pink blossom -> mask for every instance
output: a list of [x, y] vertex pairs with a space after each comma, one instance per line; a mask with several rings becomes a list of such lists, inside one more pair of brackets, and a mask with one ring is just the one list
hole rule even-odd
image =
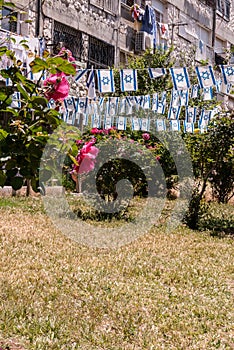
[[92, 128], [90, 132], [92, 134], [99, 134], [99, 130], [96, 128]]
[[51, 74], [44, 82], [44, 87], [45, 85], [46, 89], [44, 93], [46, 98], [50, 100], [50, 99], [54, 99], [56, 101], [63, 101], [68, 95], [70, 86], [66, 78], [66, 75], [62, 72], [60, 72], [55, 74]]
[[158, 161], [162, 158], [160, 156], [156, 156], [156, 160]]
[[73, 169], [79, 174], [86, 173], [94, 169], [95, 163], [95, 159], [97, 156], [99, 152], [99, 150], [97, 147], [93, 146], [95, 142], [95, 141], [92, 140], [92, 141], [86, 143], [79, 152], [76, 158], [78, 165], [74, 165]]
[[150, 138], [150, 134], [146, 133], [143, 133], [142, 136], [145, 141], [149, 140]]

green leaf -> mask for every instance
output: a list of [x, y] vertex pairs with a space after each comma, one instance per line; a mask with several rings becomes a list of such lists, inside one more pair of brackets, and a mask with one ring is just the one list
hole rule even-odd
[[76, 71], [72, 64], [68, 63], [66, 63], [66, 62], [62, 64], [57, 67], [58, 70], [64, 72], [66, 74], [75, 75]]
[[17, 177], [13, 177], [10, 182], [11, 185], [14, 190], [18, 190], [22, 187], [24, 182], [24, 178], [20, 176], [15, 176]]
[[27, 93], [23, 87], [19, 84], [17, 84], [17, 88], [18, 90], [21, 94], [23, 98], [27, 101], [28, 101], [29, 97], [28, 93]]

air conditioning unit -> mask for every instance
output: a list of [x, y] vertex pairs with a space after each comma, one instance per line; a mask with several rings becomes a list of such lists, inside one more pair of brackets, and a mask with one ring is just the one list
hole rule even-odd
[[140, 31], [136, 33], [135, 44], [135, 52], [141, 52], [146, 50], [147, 49], [152, 49], [153, 47], [153, 36], [143, 31]]

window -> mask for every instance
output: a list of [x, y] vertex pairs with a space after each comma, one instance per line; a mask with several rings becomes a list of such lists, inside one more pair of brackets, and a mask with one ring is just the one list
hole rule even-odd
[[90, 0], [90, 4], [101, 8], [104, 10], [114, 13], [114, 14], [118, 13], [118, 1], [114, 0]]
[[2, 10], [2, 15], [3, 19], [1, 21], [1, 28], [4, 30], [12, 32], [17, 33], [17, 13], [13, 11], [10, 9], [3, 7]]
[[135, 4], [137, 4], [141, 6], [141, 8], [145, 8], [145, 0], [138, 0], [140, 1], [132, 0], [121, 0], [121, 4], [122, 3], [130, 7], [134, 5]]
[[53, 43], [54, 47], [53, 50], [55, 54], [57, 54], [62, 46], [63, 46], [70, 50], [75, 58], [77, 59], [75, 60], [81, 60], [83, 56], [84, 47], [82, 37], [82, 32], [81, 32], [63, 24], [56, 21], [55, 20], [54, 25]]
[[217, 0], [217, 5], [216, 3], [217, 7], [217, 13], [219, 14], [227, 20], [229, 21], [230, 19], [230, 1], [228, 0]]
[[92, 65], [95, 69], [100, 68], [106, 68], [111, 67], [114, 65], [115, 47], [111, 45], [94, 37], [90, 36], [89, 39], [88, 61], [88, 67], [86, 68], [90, 68]]

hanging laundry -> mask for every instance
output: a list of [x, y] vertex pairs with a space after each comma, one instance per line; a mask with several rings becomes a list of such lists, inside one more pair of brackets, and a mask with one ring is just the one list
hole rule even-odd
[[158, 23], [159, 27], [160, 35], [161, 38], [167, 40], [169, 39], [169, 25], [164, 23]]
[[143, 16], [142, 19], [142, 26], [141, 31], [144, 31], [153, 36], [153, 47], [156, 48], [157, 40], [157, 27], [156, 20], [155, 11], [151, 6], [147, 5], [146, 6], [145, 11]]

